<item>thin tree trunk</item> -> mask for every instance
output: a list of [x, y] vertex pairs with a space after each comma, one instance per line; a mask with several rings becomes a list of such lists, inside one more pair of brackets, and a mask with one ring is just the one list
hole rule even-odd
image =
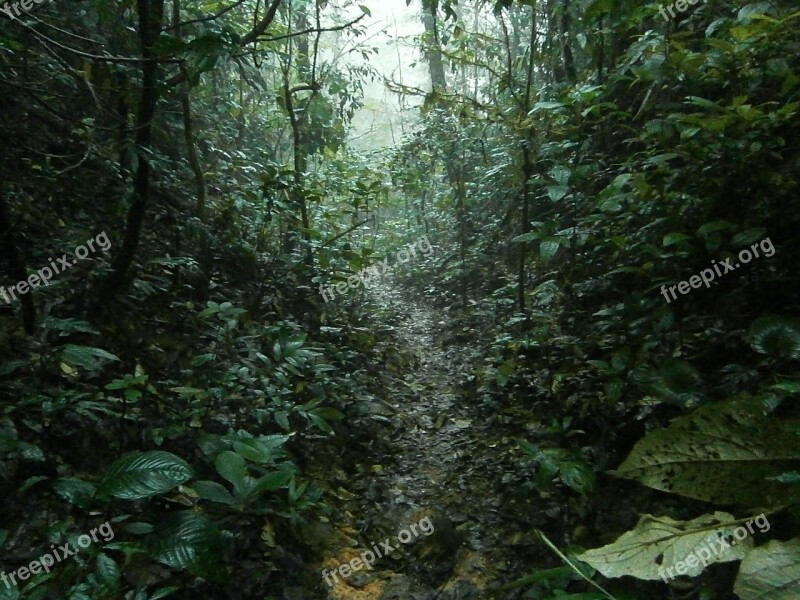
[[577, 80], [577, 76], [571, 44], [571, 0], [564, 0], [562, 8], [560, 27], [562, 54], [563, 61], [568, 82], [574, 84]]
[[[104, 297], [112, 296], [123, 284], [133, 261], [140, 240], [141, 230], [149, 202], [151, 165], [146, 152], [150, 149], [152, 137], [152, 124], [158, 99], [158, 87], [159, 68], [157, 62], [146, 60], [142, 64], [142, 85], [137, 120], [137, 129], [135, 140], [138, 151], [138, 163], [133, 182], [134, 186], [134, 195], [128, 214], [124, 238], [119, 251], [111, 265], [112, 271], [102, 285]], [[164, 0], [137, 0], [140, 44], [143, 58], [148, 59], [154, 58], [153, 47], [159, 37], [162, 28], [164, 11]]]
[[[13, 279], [14, 284], [28, 279], [27, 268], [24, 260], [20, 252], [13, 234], [12, 221], [9, 208], [2, 193], [2, 182], [0, 182], [0, 248], [8, 264], [9, 272]], [[28, 293], [19, 295], [19, 300], [21, 304], [23, 325], [26, 334], [30, 335], [34, 333], [36, 321], [36, 312], [31, 289]], [[10, 294], [4, 290], [4, 294]]]
[[[531, 194], [529, 182], [533, 174], [532, 140], [530, 133], [527, 133], [522, 148], [523, 163], [522, 167], [523, 173], [523, 196], [521, 220], [521, 234], [523, 235], [529, 232], [529, 216], [531, 200]], [[524, 115], [529, 113], [531, 106], [531, 99], [534, 74], [534, 66], [537, 36], [536, 1], [531, 7], [531, 23], [529, 45], [528, 67], [524, 103]], [[525, 306], [527, 242], [522, 242], [520, 246], [518, 281], [518, 305], [520, 312], [524, 312]]]
[[[304, 175], [307, 164], [307, 160], [302, 138], [302, 126], [298, 119], [295, 111], [293, 94], [301, 89], [307, 89], [311, 86], [297, 86], [289, 89], [287, 80], [284, 87], [284, 95], [286, 107], [289, 116], [293, 137], [293, 183], [292, 196], [301, 216], [302, 236], [306, 244], [306, 262], [309, 267], [313, 266], [313, 255], [310, 237], [310, 225], [304, 191]], [[290, 231], [290, 236], [298, 233], [295, 226], [294, 231]]]
[[[196, 148], [193, 130], [193, 123], [191, 106], [190, 87], [187, 79], [182, 85], [181, 94], [180, 92], [184, 130], [184, 136], [189, 164], [194, 176], [197, 193], [196, 204], [196, 214], [201, 223], [205, 222], [206, 200], [207, 194], [203, 171]], [[173, 0], [173, 23], [180, 23], [180, 0]], [[176, 28], [175, 33], [176, 38], [183, 39], [182, 28]]]

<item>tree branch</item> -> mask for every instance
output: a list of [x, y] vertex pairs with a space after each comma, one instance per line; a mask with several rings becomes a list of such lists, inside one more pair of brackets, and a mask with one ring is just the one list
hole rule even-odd
[[238, 0], [237, 2], [221, 10], [217, 13], [213, 15], [181, 22], [178, 23], [164, 29], [165, 32], [181, 28], [188, 25], [204, 22], [214, 21], [234, 9], [243, 4], [246, 0]]
[[350, 233], [359, 227], [373, 220], [375, 217], [371, 217], [351, 227], [346, 230], [323, 243], [316, 249], [318, 250], [327, 246], [339, 239]]
[[322, 28], [310, 28], [285, 35], [271, 38], [260, 38], [260, 41], [271, 42], [278, 41], [312, 33], [332, 32], [341, 31], [357, 23], [368, 15], [364, 14], [350, 22], [341, 25]]
[[281, 4], [282, 0], [273, 0], [265, 15], [261, 20], [242, 40], [240, 44], [241, 46], [245, 46], [258, 40], [259, 37], [264, 34], [273, 21]]
[[180, 64], [184, 61], [181, 59], [170, 59], [166, 58], [103, 56], [89, 53], [66, 46], [41, 33], [21, 20], [15, 19], [15, 21], [19, 23], [28, 30], [43, 43], [49, 43], [69, 53], [85, 58], [100, 61], [116, 63], [134, 63], [138, 64], [147, 63], [167, 63]]

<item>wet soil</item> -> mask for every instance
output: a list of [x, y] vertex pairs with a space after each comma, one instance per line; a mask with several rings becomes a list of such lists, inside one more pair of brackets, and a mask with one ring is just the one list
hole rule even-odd
[[[486, 597], [486, 591], [531, 570], [530, 561], [535, 542], [532, 520], [527, 518], [514, 489], [514, 478], [505, 475], [519, 471], [520, 461], [514, 440], [504, 435], [495, 414], [488, 418], [465, 396], [463, 383], [469, 379], [479, 356], [467, 345], [442, 345], [447, 338], [448, 320], [425, 304], [407, 299], [394, 289], [384, 285], [375, 291], [399, 319], [396, 335], [415, 357], [415, 368], [393, 376], [381, 396], [364, 399], [362, 419], [353, 421], [356, 435], [360, 422], [365, 434], [377, 436], [368, 453], [358, 458], [359, 476], [348, 480], [342, 472], [338, 489], [332, 490], [340, 509], [327, 527], [313, 532], [324, 546], [323, 559], [316, 567], [328, 600], [467, 600]], [[502, 598], [518, 597], [512, 592]]]

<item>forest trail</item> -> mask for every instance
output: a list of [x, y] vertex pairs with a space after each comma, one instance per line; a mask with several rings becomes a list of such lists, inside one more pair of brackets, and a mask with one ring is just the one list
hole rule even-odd
[[0, 600], [577, 600], [800, 600], [800, 16], [799, 0], [680, 1], [380, 0], [341, 1], [0, 0], [0, 533]]
[[[510, 580], [504, 573], [514, 564], [513, 545], [521, 540], [511, 515], [502, 515], [501, 480], [504, 470], [498, 460], [500, 446], [512, 446], [512, 440], [495, 438], [472, 404], [459, 396], [459, 384], [472, 372], [470, 348], [461, 346], [442, 347], [439, 334], [446, 326], [446, 321], [431, 307], [408, 300], [397, 290], [384, 284], [376, 290], [402, 320], [397, 335], [418, 359], [417, 367], [385, 392], [384, 403], [373, 404], [373, 418], [391, 423], [391, 438], [382, 442], [386, 454], [363, 458], [368, 467], [361, 480], [353, 483], [352, 509], [342, 514], [345, 524], [339, 523], [323, 568], [328, 569], [328, 598], [332, 600], [465, 600], [481, 597], [489, 585]], [[329, 574], [373, 547], [380, 551], [382, 540], [400, 549], [376, 561], [373, 570], [362, 568], [345, 578]], [[400, 545], [398, 536], [411, 541]]]

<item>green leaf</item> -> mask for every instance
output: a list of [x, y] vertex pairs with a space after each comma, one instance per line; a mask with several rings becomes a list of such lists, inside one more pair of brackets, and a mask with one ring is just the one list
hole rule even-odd
[[199, 319], [204, 319], [208, 317], [216, 314], [220, 312], [220, 308], [218, 304], [212, 301], [207, 301], [207, 308], [199, 313], [198, 316]]
[[307, 415], [310, 421], [318, 428], [325, 433], [332, 434], [333, 430], [327, 421], [323, 418], [316, 414], [308, 413]]
[[753, 2], [746, 5], [740, 9], [737, 15], [737, 20], [746, 23], [750, 22], [754, 16], [761, 15], [770, 11], [770, 2], [760, 1], [762, 2]]
[[17, 600], [21, 598], [17, 585], [16, 586], [17, 582], [15, 581], [15, 585], [9, 586], [4, 584], [0, 586], [0, 600]]
[[800, 538], [795, 538], [786, 542], [772, 541], [751, 551], [742, 562], [735, 584], [734, 592], [742, 600], [796, 600], [800, 583]]
[[568, 194], [569, 190], [569, 186], [565, 185], [557, 185], [555, 186], [548, 186], [547, 191], [548, 196], [550, 200], [555, 202], [561, 200]]
[[550, 261], [556, 254], [562, 241], [558, 238], [552, 237], [547, 237], [541, 241], [539, 251], [541, 259], [546, 262]]
[[618, 377], [614, 377], [604, 384], [604, 390], [609, 402], [615, 403], [620, 399], [624, 391], [625, 385], [624, 380]]
[[96, 578], [98, 583], [106, 594], [110, 594], [118, 590], [120, 586], [121, 576], [121, 572], [116, 562], [110, 557], [103, 553], [99, 553], [96, 559]]
[[281, 434], [275, 434], [271, 435], [258, 436], [259, 443], [264, 445], [267, 449], [277, 449], [290, 439], [294, 434], [283, 435]]
[[692, 239], [691, 237], [682, 233], [674, 232], [668, 234], [664, 236], [662, 246], [667, 247], [671, 245], [679, 245]]
[[168, 597], [181, 589], [178, 587], [165, 587], [167, 588], [162, 588], [158, 590], [151, 596], [149, 600], [159, 600]]
[[233, 442], [233, 446], [236, 453], [253, 462], [262, 464], [272, 462], [276, 456], [271, 449], [262, 445], [257, 439], [244, 439], [242, 440]]
[[97, 368], [101, 365], [103, 360], [120, 361], [118, 357], [100, 348], [67, 344], [61, 351], [60, 356], [60, 360], [68, 365], [81, 367], [92, 370]]
[[292, 471], [277, 471], [263, 476], [257, 480], [256, 484], [253, 491], [258, 492], [273, 491], [287, 486], [292, 476]]
[[63, 478], [56, 481], [53, 486], [57, 494], [66, 501], [74, 505], [82, 508], [87, 507], [89, 503], [95, 494], [96, 488], [94, 484], [90, 482], [75, 478]]
[[276, 411], [274, 414], [275, 421], [281, 428], [285, 430], [289, 430], [290, 426], [288, 418], [288, 411]]
[[720, 108], [719, 107], [716, 102], [701, 97], [695, 96], [687, 96], [686, 99], [688, 102], [696, 106], [714, 111]]
[[191, 387], [180, 386], [176, 387], [170, 388], [170, 390], [180, 395], [185, 396], [201, 396], [205, 394], [205, 390], [197, 388]]
[[718, 539], [731, 538], [737, 527], [734, 516], [724, 512], [716, 512], [711, 515], [704, 515], [690, 521], [679, 521], [666, 517], [656, 517], [648, 514], [642, 515], [635, 528], [623, 534], [611, 544], [579, 554], [575, 557], [590, 565], [609, 578], [616, 578], [628, 575], [644, 580], [658, 580], [666, 577], [666, 572], [682, 561], [686, 567], [686, 575], [693, 577], [699, 575], [706, 567], [698, 560], [693, 560], [691, 567], [685, 562], [688, 557], [708, 556], [705, 563], [710, 564], [740, 560], [747, 554], [747, 547], [752, 547], [753, 539], [747, 537], [726, 548], [718, 549]]
[[564, 103], [556, 102], [537, 102], [529, 113], [531, 115], [542, 110], [547, 111], [552, 111], [560, 109], [565, 107]]
[[145, 498], [164, 493], [185, 482], [193, 476], [192, 470], [188, 464], [180, 458], [170, 453], [162, 451], [132, 452], [117, 460], [108, 470], [99, 487], [100, 493], [109, 495], [122, 499], [133, 500]]
[[42, 321], [42, 327], [46, 329], [68, 333], [73, 333], [78, 332], [96, 334], [101, 333], [92, 324], [86, 321], [71, 318], [65, 319], [61, 319], [50, 316]]
[[587, 465], [575, 462], [564, 462], [559, 465], [560, 478], [563, 483], [580, 494], [585, 495], [593, 491], [595, 484], [595, 475]]
[[796, 320], [774, 315], [767, 315], [756, 320], [750, 328], [749, 335], [751, 344], [757, 352], [777, 358], [787, 358], [800, 361], [800, 324]]
[[778, 482], [767, 480], [797, 466], [800, 456], [800, 435], [786, 431], [773, 419], [768, 416], [765, 401], [744, 398], [702, 406], [690, 415], [676, 419], [668, 428], [655, 430], [638, 442], [630, 454], [616, 472], [619, 476], [637, 480], [648, 487], [718, 504], [742, 504], [752, 506], [779, 505], [790, 502], [797, 492], [792, 493]]
[[194, 574], [217, 581], [223, 580], [224, 576], [219, 550], [222, 540], [221, 532], [215, 524], [193, 511], [182, 511], [172, 515], [159, 530], [160, 535], [151, 548], [151, 556], [160, 563], [176, 569], [187, 569]]
[[695, 390], [702, 387], [702, 381], [699, 371], [686, 361], [671, 357], [664, 360], [657, 370], [645, 368], [638, 369], [635, 374], [635, 379], [645, 393], [658, 396], [667, 402], [683, 406], [687, 406], [698, 403], [703, 398], [702, 394]]
[[154, 527], [151, 524], [143, 522], [130, 522], [123, 525], [123, 530], [128, 533], [135, 535], [142, 535], [151, 533], [154, 531]]
[[215, 464], [217, 471], [221, 476], [234, 485], [237, 489], [241, 489], [244, 483], [245, 478], [247, 475], [247, 466], [244, 458], [235, 452], [225, 451], [216, 457]]
[[750, 246], [756, 242], [760, 241], [765, 237], [766, 229], [764, 228], [754, 228], [736, 234], [731, 241], [731, 245], [734, 247]]
[[29, 361], [21, 360], [14, 360], [12, 361], [5, 362], [0, 365], [0, 376], [4, 376], [8, 375], [12, 373], [18, 369], [27, 365]]
[[45, 476], [34, 476], [26, 479], [17, 489], [17, 494], [21, 495], [37, 483], [48, 480], [49, 478]]
[[197, 492], [198, 496], [202, 499], [208, 500], [229, 505], [234, 505], [236, 500], [225, 487], [218, 483], [213, 481], [201, 480], [193, 483], [192, 488]]
[[335, 421], [344, 418], [344, 413], [334, 407], [326, 406], [320, 406], [309, 411], [309, 412], [318, 416], [328, 421]]
[[775, 480], [788, 485], [795, 485], [800, 484], [800, 472], [796, 471], [784, 473], [775, 477], [768, 478], [771, 480]]
[[800, 393], [800, 381], [794, 381], [789, 380], [785, 381], [781, 381], [771, 386], [770, 385], [770, 389], [776, 390], [792, 395]]
[[538, 459], [540, 455], [541, 451], [539, 447], [531, 443], [526, 440], [517, 438], [516, 441], [525, 454], [527, 454], [530, 458], [534, 459]]
[[527, 232], [529, 233], [522, 234], [512, 238], [511, 243], [523, 243], [532, 241], [536, 240], [540, 238], [540, 234], [536, 232]]
[[730, 229], [734, 227], [734, 225], [728, 221], [722, 220], [719, 220], [706, 223], [698, 229], [697, 234], [699, 236], [705, 237], [710, 234], [725, 230]]

